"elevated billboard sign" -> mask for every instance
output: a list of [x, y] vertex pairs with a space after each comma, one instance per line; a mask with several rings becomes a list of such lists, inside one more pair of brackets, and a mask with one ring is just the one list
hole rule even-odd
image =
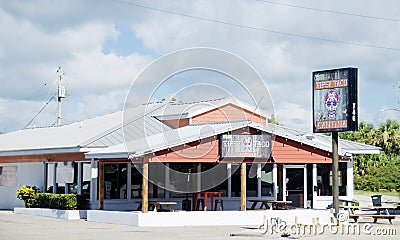
[[313, 133], [334, 132], [357, 131], [358, 127], [358, 113], [357, 90], [358, 68], [342, 68], [338, 69], [326, 70], [313, 72], [312, 76], [313, 80]]

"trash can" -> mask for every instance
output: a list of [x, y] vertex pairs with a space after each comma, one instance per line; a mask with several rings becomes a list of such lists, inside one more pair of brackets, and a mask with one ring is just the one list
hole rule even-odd
[[182, 210], [189, 211], [191, 211], [191, 200], [187, 199], [184, 199], [182, 202]]
[[381, 203], [381, 199], [382, 195], [372, 195], [371, 197], [373, 205], [374, 206], [382, 206]]

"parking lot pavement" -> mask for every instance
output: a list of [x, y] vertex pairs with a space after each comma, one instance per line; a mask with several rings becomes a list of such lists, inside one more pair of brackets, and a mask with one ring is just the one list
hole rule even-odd
[[[230, 232], [242, 232], [244, 229], [238, 226], [227, 226], [197, 227], [141, 227], [122, 225], [88, 222], [84, 220], [64, 220], [16, 214], [9, 211], [0, 211], [0, 240], [51, 240], [55, 239], [60, 240], [83, 239], [87, 240], [94, 239], [98, 240], [105, 239], [113, 240], [118, 239], [139, 239], [143, 240], [172, 239], [230, 239]], [[235, 240], [244, 239], [250, 239], [249, 238], [235, 238]]]
[[[64, 220], [15, 214], [10, 211], [0, 211], [0, 240], [27, 240], [46, 240], [55, 239], [59, 240], [82, 239], [97, 239], [95, 240], [107, 239], [111, 240], [118, 239], [139, 239], [143, 240], [172, 239], [189, 239], [193, 240], [202, 239], [228, 239], [232, 240], [253, 239], [286, 239], [277, 233], [272, 234], [268, 233], [264, 235], [260, 234], [256, 226], [219, 226], [197, 227], [141, 227], [88, 222], [84, 220]], [[337, 233], [327, 230], [320, 234], [291, 235], [289, 238], [326, 239], [338, 239], [343, 238], [345, 234], [346, 239], [399, 239], [400, 231], [400, 222], [397, 218], [392, 225], [382, 222], [375, 224], [366, 222], [361, 225], [369, 224], [367, 230], [361, 230], [360, 234], [348, 233]]]

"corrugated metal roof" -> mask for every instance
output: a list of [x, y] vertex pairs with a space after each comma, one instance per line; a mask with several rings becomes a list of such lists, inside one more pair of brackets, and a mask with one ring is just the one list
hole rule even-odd
[[[260, 130], [274, 134], [278, 136], [311, 146], [328, 152], [332, 152], [332, 137], [321, 134], [316, 134], [298, 130], [293, 129], [278, 125], [273, 124], [269, 124], [265, 126], [255, 123], [250, 123], [249, 126]], [[379, 154], [380, 148], [374, 146], [351, 141], [339, 139], [338, 149], [339, 155], [344, 156], [351, 154]]]
[[[89, 152], [85, 157], [92, 158], [127, 158], [129, 153], [140, 156], [150, 152], [155, 152], [181, 145], [234, 130], [245, 127], [249, 127], [253, 128], [301, 143], [329, 152], [332, 151], [331, 143], [332, 139], [328, 136], [317, 134], [313, 134], [284, 127], [279, 125], [269, 124], [265, 126], [253, 122], [245, 121], [225, 123], [217, 123], [192, 125], [160, 133], [132, 141], [114, 146]], [[339, 140], [339, 155], [346, 156], [349, 154], [375, 154], [379, 153], [379, 148], [369, 145], [343, 140]]]
[[142, 138], [172, 129], [169, 126], [158, 120], [164, 117], [173, 116], [175, 117], [185, 115], [185, 117], [191, 117], [225, 105], [229, 103], [234, 103], [252, 112], [251, 106], [239, 100], [236, 100], [231, 97], [225, 98], [187, 103], [163, 102], [158, 102], [140, 105], [133, 108], [126, 109], [123, 115], [124, 120], [118, 126], [117, 122], [115, 127], [104, 131], [92, 138], [81, 143], [80, 146], [85, 147], [105, 147], [115, 145], [124, 142], [124, 137], [128, 141]]
[[86, 147], [106, 147], [118, 144], [124, 142], [124, 135], [127, 141], [142, 138], [147, 135], [151, 135], [155, 134], [159, 132], [164, 128], [170, 129], [171, 128], [164, 124], [152, 116], [156, 110], [166, 104], [164, 103], [151, 103], [147, 105], [140, 105], [133, 108], [127, 109], [123, 112], [121, 111], [122, 116], [119, 122], [114, 124], [116, 125], [112, 128], [108, 129], [104, 129], [104, 131], [100, 132], [92, 138], [82, 142], [81, 146]]
[[218, 135], [227, 132], [239, 129], [244, 127], [248, 127], [249, 123], [248, 121], [238, 121], [234, 122], [216, 123], [191, 125], [175, 129], [173, 129], [153, 135], [131, 141], [106, 148], [92, 151], [86, 154], [86, 158], [124, 158], [129, 156], [128, 152], [134, 155], [142, 156], [150, 152], [155, 152], [189, 143], [195, 141]]
[[[155, 116], [172, 115], [185, 113], [192, 116], [235, 101], [230, 98], [225, 98], [207, 101], [181, 104], [175, 103], [157, 102], [139, 106], [109, 114], [57, 127], [26, 129], [8, 133], [0, 134], [0, 156], [4, 156], [28, 154], [55, 153], [85, 151], [91, 148], [104, 148], [116, 145], [101, 152], [106, 154], [111, 148], [113, 152], [126, 153], [125, 146], [121, 147], [125, 141], [129, 142], [135, 142], [135, 149], [139, 152], [167, 148], [172, 144], [179, 144], [182, 139], [186, 142], [199, 137], [199, 132], [209, 127], [215, 131], [220, 132], [228, 131], [232, 127], [239, 126], [244, 122], [236, 122], [230, 123], [193, 125], [175, 130], [158, 120]], [[272, 124], [265, 126], [245, 121], [248, 126], [318, 148], [327, 151], [331, 151], [331, 138], [323, 135], [312, 134]], [[339, 146], [340, 154], [353, 153], [379, 153], [379, 148], [340, 139]], [[143, 149], [147, 146], [140, 143], [150, 141], [155, 149]], [[168, 142], [160, 141], [161, 137], [168, 136]], [[244, 103], [236, 101], [239, 105]], [[180, 136], [184, 139], [173, 137]]]
[[[0, 156], [21, 155], [26, 154], [55, 153], [79, 151], [83, 148], [102, 148], [122, 143], [124, 142], [124, 134], [128, 140], [143, 138], [146, 135], [153, 135], [161, 131], [159, 129], [171, 129], [156, 118], [149, 115], [143, 115], [150, 112], [146, 112], [145, 108], [149, 106], [141, 105], [124, 111], [120, 111], [105, 115], [57, 127], [50, 127], [25, 129], [3, 134], [0, 134]], [[123, 117], [127, 118], [125, 124], [123, 128]], [[157, 102], [157, 106], [161, 105]]]
[[37, 151], [45, 150], [50, 151], [57, 148], [57, 152], [69, 151], [70, 148], [78, 148], [78, 152], [81, 143], [93, 137], [94, 134], [102, 132], [106, 129], [110, 129], [122, 121], [122, 111], [121, 111], [105, 115], [58, 127], [49, 127], [41, 128], [25, 129], [3, 134], [0, 134], [0, 156], [42, 153]]
[[[73, 152], [86, 150], [88, 148], [102, 148], [119, 144], [124, 142], [124, 136], [127, 141], [139, 139], [159, 133], [171, 130], [172, 129], [154, 116], [181, 114], [187, 110], [188, 114], [193, 115], [199, 114], [230, 103], [236, 103], [244, 106], [246, 103], [230, 98], [224, 98], [199, 102], [186, 103], [158, 102], [140, 105], [135, 107], [93, 118], [57, 127], [52, 127], [25, 129], [3, 134], [0, 134], [0, 156], [5, 156], [29, 154]], [[245, 108], [250, 108], [249, 105]]]
[[179, 103], [171, 102], [165, 105], [156, 112], [154, 113], [157, 118], [162, 119], [170, 119], [170, 117], [182, 116], [184, 118], [190, 118], [211, 110], [217, 108], [224, 106], [228, 104], [233, 104], [251, 112], [255, 112], [255, 113], [268, 118], [272, 117], [272, 113], [269, 113], [264, 110], [257, 108], [257, 110], [254, 106], [242, 101], [232, 97], [226, 97], [224, 98], [202, 101], [186, 103]]

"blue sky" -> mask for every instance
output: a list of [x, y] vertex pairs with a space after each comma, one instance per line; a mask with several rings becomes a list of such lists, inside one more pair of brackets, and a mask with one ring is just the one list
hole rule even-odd
[[116, 25], [114, 29], [118, 32], [118, 36], [116, 38], [110, 37], [106, 38], [104, 43], [102, 45], [102, 52], [106, 55], [112, 53], [114, 53], [120, 56], [128, 56], [135, 53], [143, 55], [148, 55], [152, 56], [156, 58], [158, 54], [150, 49], [144, 46], [142, 40], [136, 37], [133, 31], [128, 28], [127, 26], [123, 25]]
[[[0, 133], [24, 128], [45, 105], [44, 109], [28, 127], [50, 126], [56, 122], [56, 102], [53, 100], [46, 104], [56, 91], [57, 70], [60, 65], [65, 73], [63, 80], [69, 94], [62, 104], [63, 124], [123, 109], [125, 97], [134, 80], [146, 66], [165, 54], [185, 48], [198, 47], [218, 48], [239, 56], [255, 68], [267, 85], [274, 103], [278, 121], [289, 127], [311, 131], [312, 71], [350, 66], [359, 68], [359, 120], [378, 124], [388, 118], [399, 119], [400, 111], [379, 111], [384, 108], [400, 108], [398, 86], [400, 71], [400, 31], [396, 31], [400, 23], [400, 8], [397, 0], [374, 1], [370, 0], [356, 0], [352, 1], [336, 0], [321, 1], [309, 0], [295, 1], [291, 0], [270, 2], [252, 0], [146, 1], [133, 0], [117, 1], [73, 1], [61, 0], [56, 3], [42, 0], [20, 1], [1, 1], [0, 8], [1, 29], [0, 34]], [[220, 95], [218, 91], [207, 88], [188, 88], [186, 92], [182, 90], [184, 86], [198, 82], [213, 83], [228, 81], [222, 74], [194, 71], [173, 76], [168, 86], [158, 92], [158, 97], [178, 94], [184, 100], [212, 98]], [[236, 92], [234, 87], [226, 87], [225, 92]], [[137, 96], [140, 100], [146, 96]]]

